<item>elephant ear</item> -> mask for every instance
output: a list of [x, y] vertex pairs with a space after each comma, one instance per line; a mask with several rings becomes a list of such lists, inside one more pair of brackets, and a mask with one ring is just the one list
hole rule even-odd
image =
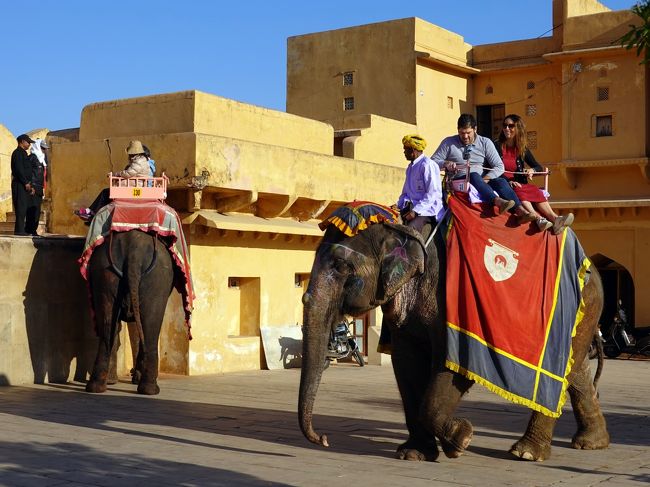
[[386, 225], [387, 235], [384, 241], [380, 271], [377, 301], [384, 302], [394, 296], [401, 287], [417, 273], [421, 275], [424, 271], [426, 255], [424, 243], [421, 235], [414, 229], [401, 225]]

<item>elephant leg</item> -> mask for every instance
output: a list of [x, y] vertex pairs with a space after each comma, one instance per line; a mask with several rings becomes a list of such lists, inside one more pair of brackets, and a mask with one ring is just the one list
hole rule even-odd
[[448, 458], [456, 458], [461, 456], [469, 445], [473, 435], [473, 426], [467, 419], [453, 416], [462, 396], [467, 392], [474, 382], [461, 375], [446, 369], [440, 362], [434, 371], [431, 383], [426, 392], [421, 411], [422, 421], [427, 427], [440, 441], [443, 451]]
[[[588, 358], [585, 356], [581, 362], [576, 361], [568, 378], [569, 384], [568, 391], [570, 396], [575, 417], [578, 425], [578, 429], [572, 440], [572, 446], [577, 449], [599, 449], [606, 448], [609, 444], [609, 439], [604, 418], [601, 411], [591, 377]], [[551, 457], [551, 442], [556, 419], [534, 411], [531, 416], [527, 429], [523, 437], [511, 447], [510, 452], [515, 456], [526, 460], [543, 461]]]
[[577, 431], [572, 440], [572, 447], [578, 449], [585, 449], [590, 450], [607, 448], [609, 444], [609, 438], [604, 417], [601, 410], [591, 376], [589, 358], [585, 356], [585, 358], [579, 367], [574, 366], [569, 378], [569, 392], [576, 421], [578, 426]]
[[509, 452], [515, 456], [524, 460], [537, 461], [542, 461], [548, 459], [551, 455], [551, 443], [553, 431], [557, 420], [553, 418], [534, 411], [531, 415], [526, 431], [522, 437], [510, 448]]
[[164, 314], [166, 301], [163, 301], [162, 306], [158, 302], [158, 306], [148, 302], [141, 304], [141, 313], [144, 338], [144, 349], [142, 354], [141, 367], [141, 377], [138, 385], [137, 392], [141, 394], [151, 395], [155, 395], [159, 393], [160, 389], [157, 383], [159, 362], [158, 347], [159, 336]]
[[111, 356], [117, 348], [118, 342], [112, 339], [113, 330], [111, 317], [104, 315], [103, 324], [100, 334], [97, 354], [92, 373], [89, 380], [86, 385], [86, 391], [94, 393], [102, 393], [106, 391], [107, 385], [109, 366]]
[[112, 385], [118, 383], [117, 364], [117, 353], [121, 344], [120, 336], [121, 324], [118, 324], [118, 328], [115, 339], [116, 344], [113, 348], [110, 355], [108, 372], [107, 383], [108, 385]]
[[395, 329], [391, 330], [392, 364], [403, 405], [409, 437], [407, 441], [399, 446], [395, 456], [400, 459], [414, 461], [435, 461], [439, 454], [435, 436], [427, 430], [420, 421], [420, 409], [426, 388], [430, 380], [431, 362], [431, 352], [430, 347], [421, 347], [415, 338], [406, 336], [402, 330]]
[[141, 346], [135, 322], [128, 322], [127, 325], [132, 355], [131, 383], [135, 384], [139, 384], [142, 374], [142, 361]]

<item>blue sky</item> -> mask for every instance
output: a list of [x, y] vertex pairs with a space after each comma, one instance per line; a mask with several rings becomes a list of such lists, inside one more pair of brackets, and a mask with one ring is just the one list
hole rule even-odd
[[[416, 16], [462, 35], [471, 45], [538, 37], [551, 28], [551, 0], [531, 0], [515, 2], [504, 0], [467, 0], [459, 1], [413, 0], [406, 2], [376, 0], [280, 1], [249, 0], [243, 3], [234, 1], [66, 0], [61, 1], [31, 0], [28, 9], [3, 1], [0, 6], [0, 54], [4, 67], [0, 73], [0, 122], [15, 135], [36, 128], [46, 127], [53, 130], [78, 126], [82, 107], [94, 102], [194, 89], [284, 112], [286, 93], [286, 40], [292, 36], [400, 18]], [[600, 0], [612, 10], [631, 8], [635, 0]]]

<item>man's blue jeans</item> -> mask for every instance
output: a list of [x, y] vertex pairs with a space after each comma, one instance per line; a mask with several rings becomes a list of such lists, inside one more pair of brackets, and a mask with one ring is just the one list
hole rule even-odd
[[508, 200], [513, 200], [515, 203], [515, 208], [521, 205], [521, 202], [518, 198], [506, 179], [499, 177], [490, 180], [486, 183], [479, 173], [470, 173], [470, 182], [478, 191], [483, 201], [492, 204], [495, 197], [494, 192], [496, 191], [499, 197]]

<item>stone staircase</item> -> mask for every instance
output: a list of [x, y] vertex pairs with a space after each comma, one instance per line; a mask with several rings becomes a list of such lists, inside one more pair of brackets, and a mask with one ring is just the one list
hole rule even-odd
[[[15, 212], [6, 212], [6, 222], [0, 222], [0, 235], [14, 235], [15, 216]], [[37, 231], [41, 236], [47, 232], [47, 222], [48, 212], [42, 208], [38, 227]]]

